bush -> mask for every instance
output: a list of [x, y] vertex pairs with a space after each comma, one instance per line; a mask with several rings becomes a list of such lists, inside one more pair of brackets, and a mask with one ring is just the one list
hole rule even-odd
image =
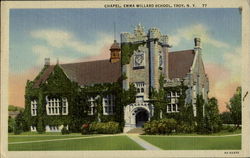
[[[99, 122], [90, 124], [89, 128], [89, 132], [91, 133], [106, 134], [111, 134], [118, 133], [120, 132], [119, 127], [119, 123], [111, 121], [110, 122], [102, 123], [104, 122]], [[88, 128], [84, 128], [82, 129], [86, 129]]]
[[14, 119], [9, 116], [8, 121], [8, 133], [12, 133], [14, 131], [15, 119]]
[[237, 128], [238, 127], [232, 126], [228, 126], [228, 129], [227, 127], [228, 132], [234, 132]]
[[69, 134], [70, 133], [68, 129], [64, 126], [61, 131], [62, 135]]
[[89, 124], [83, 124], [81, 128], [81, 134], [89, 134], [90, 133], [89, 128]]
[[176, 132], [177, 127], [177, 123], [176, 120], [172, 119], [164, 119], [160, 120], [156, 120], [149, 122], [145, 123], [144, 126], [144, 130], [146, 134], [170, 134], [174, 132]]
[[195, 130], [195, 126], [193, 124], [181, 123], [177, 125], [177, 133], [193, 133]]

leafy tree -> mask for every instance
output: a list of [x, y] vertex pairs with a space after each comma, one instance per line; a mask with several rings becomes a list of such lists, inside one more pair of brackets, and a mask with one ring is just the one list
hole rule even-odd
[[231, 113], [227, 111], [220, 114], [220, 116], [221, 120], [223, 124], [232, 124], [232, 122]]
[[197, 126], [197, 132], [201, 134], [206, 133], [205, 124], [204, 109], [205, 102], [202, 96], [203, 95], [197, 95], [196, 104], [197, 114], [196, 118]]
[[14, 131], [15, 119], [10, 117], [9, 115], [8, 120], [8, 133], [10, 133]]
[[23, 123], [22, 125], [23, 121], [22, 122], [23, 118], [22, 112], [21, 112], [16, 116], [15, 120], [14, 129], [14, 134], [21, 134], [23, 131]]
[[8, 107], [8, 111], [23, 111], [24, 109], [25, 108], [15, 106], [13, 105], [9, 105]]
[[227, 104], [227, 108], [228, 108], [231, 114], [231, 117], [234, 124], [235, 124], [238, 128], [240, 124], [241, 126], [242, 119], [242, 115], [241, 117], [242, 113], [241, 100], [241, 94], [242, 92], [241, 87], [237, 87], [236, 92], [230, 100], [229, 102], [231, 103]]
[[205, 123], [206, 133], [212, 133], [219, 132], [222, 126], [222, 124], [219, 113], [218, 104], [217, 99], [213, 97], [208, 100], [208, 102], [205, 107]]

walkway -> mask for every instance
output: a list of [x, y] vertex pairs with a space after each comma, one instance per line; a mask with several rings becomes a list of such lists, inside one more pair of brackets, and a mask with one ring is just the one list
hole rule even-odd
[[147, 150], [163, 150], [155, 146], [140, 138], [138, 134], [127, 134], [127, 136], [142, 147], [146, 149]]

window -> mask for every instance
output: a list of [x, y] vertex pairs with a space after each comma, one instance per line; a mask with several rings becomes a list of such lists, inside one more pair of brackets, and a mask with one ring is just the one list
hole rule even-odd
[[112, 95], [107, 95], [107, 96], [103, 98], [103, 114], [106, 115], [110, 115], [114, 114], [114, 109], [115, 105], [114, 103], [115, 97]]
[[57, 98], [50, 98], [46, 97], [46, 101], [47, 101], [46, 107], [47, 115], [60, 115], [60, 100]]
[[88, 115], [94, 115], [95, 112], [96, 114], [96, 108], [95, 101], [93, 97], [92, 97], [87, 101], [91, 104], [89, 104]]
[[68, 115], [68, 103], [67, 98], [62, 98], [62, 115]]
[[161, 51], [159, 53], [159, 68], [161, 68], [162, 70], [163, 66], [163, 59]]
[[136, 100], [137, 102], [141, 102], [142, 101], [143, 103], [144, 98], [145, 86], [144, 82], [138, 82], [134, 83], [136, 90], [137, 88]]
[[144, 92], [145, 86], [144, 82], [137, 82], [136, 81], [135, 86], [137, 90], [137, 95], [144, 95]]
[[31, 116], [37, 116], [37, 102], [38, 101], [35, 100], [31, 101]]
[[36, 130], [36, 126], [33, 125], [29, 127], [31, 127], [31, 132], [37, 131]]
[[179, 92], [169, 92], [167, 95], [167, 99], [169, 102], [167, 106], [167, 113], [178, 112], [179, 112], [178, 109], [178, 98], [179, 98], [181, 93]]

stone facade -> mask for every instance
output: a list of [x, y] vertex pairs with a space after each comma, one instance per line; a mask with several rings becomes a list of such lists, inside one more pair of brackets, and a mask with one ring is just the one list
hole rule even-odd
[[[135, 29], [133, 34], [131, 33], [121, 33], [121, 45], [125, 43], [129, 43], [136, 44], [141, 43], [137, 50], [134, 50], [133, 54], [130, 60], [129, 64], [123, 65], [121, 70], [127, 75], [127, 79], [123, 81], [123, 88], [128, 90], [129, 84], [134, 83], [136, 87], [136, 83], [144, 83], [144, 89], [143, 93], [142, 98], [137, 98], [135, 103], [128, 105], [124, 108], [124, 117], [125, 123], [124, 132], [126, 132], [133, 128], [135, 128], [137, 124], [136, 119], [136, 111], [140, 111], [139, 109], [145, 110], [149, 117], [145, 119], [149, 120], [154, 114], [154, 105], [149, 103], [149, 95], [151, 88], [158, 90], [159, 88], [159, 79], [161, 74], [165, 77], [165, 82], [164, 87], [174, 87], [180, 85], [182, 80], [188, 88], [186, 92], [186, 103], [190, 103], [193, 104], [194, 116], [196, 116], [196, 98], [197, 94], [203, 95], [205, 101], [207, 100], [209, 88], [207, 75], [206, 75], [202, 59], [200, 41], [199, 37], [195, 39], [194, 57], [193, 62], [188, 73], [182, 78], [174, 78], [170, 79], [169, 72], [171, 68], [169, 66], [169, 61], [168, 48], [170, 47], [168, 43], [168, 35], [162, 35], [160, 31], [156, 28], [152, 28], [148, 30], [148, 33], [144, 32], [144, 28], [139, 24]], [[144, 56], [141, 68], [135, 68], [136, 58], [137, 52], [143, 52]]]

